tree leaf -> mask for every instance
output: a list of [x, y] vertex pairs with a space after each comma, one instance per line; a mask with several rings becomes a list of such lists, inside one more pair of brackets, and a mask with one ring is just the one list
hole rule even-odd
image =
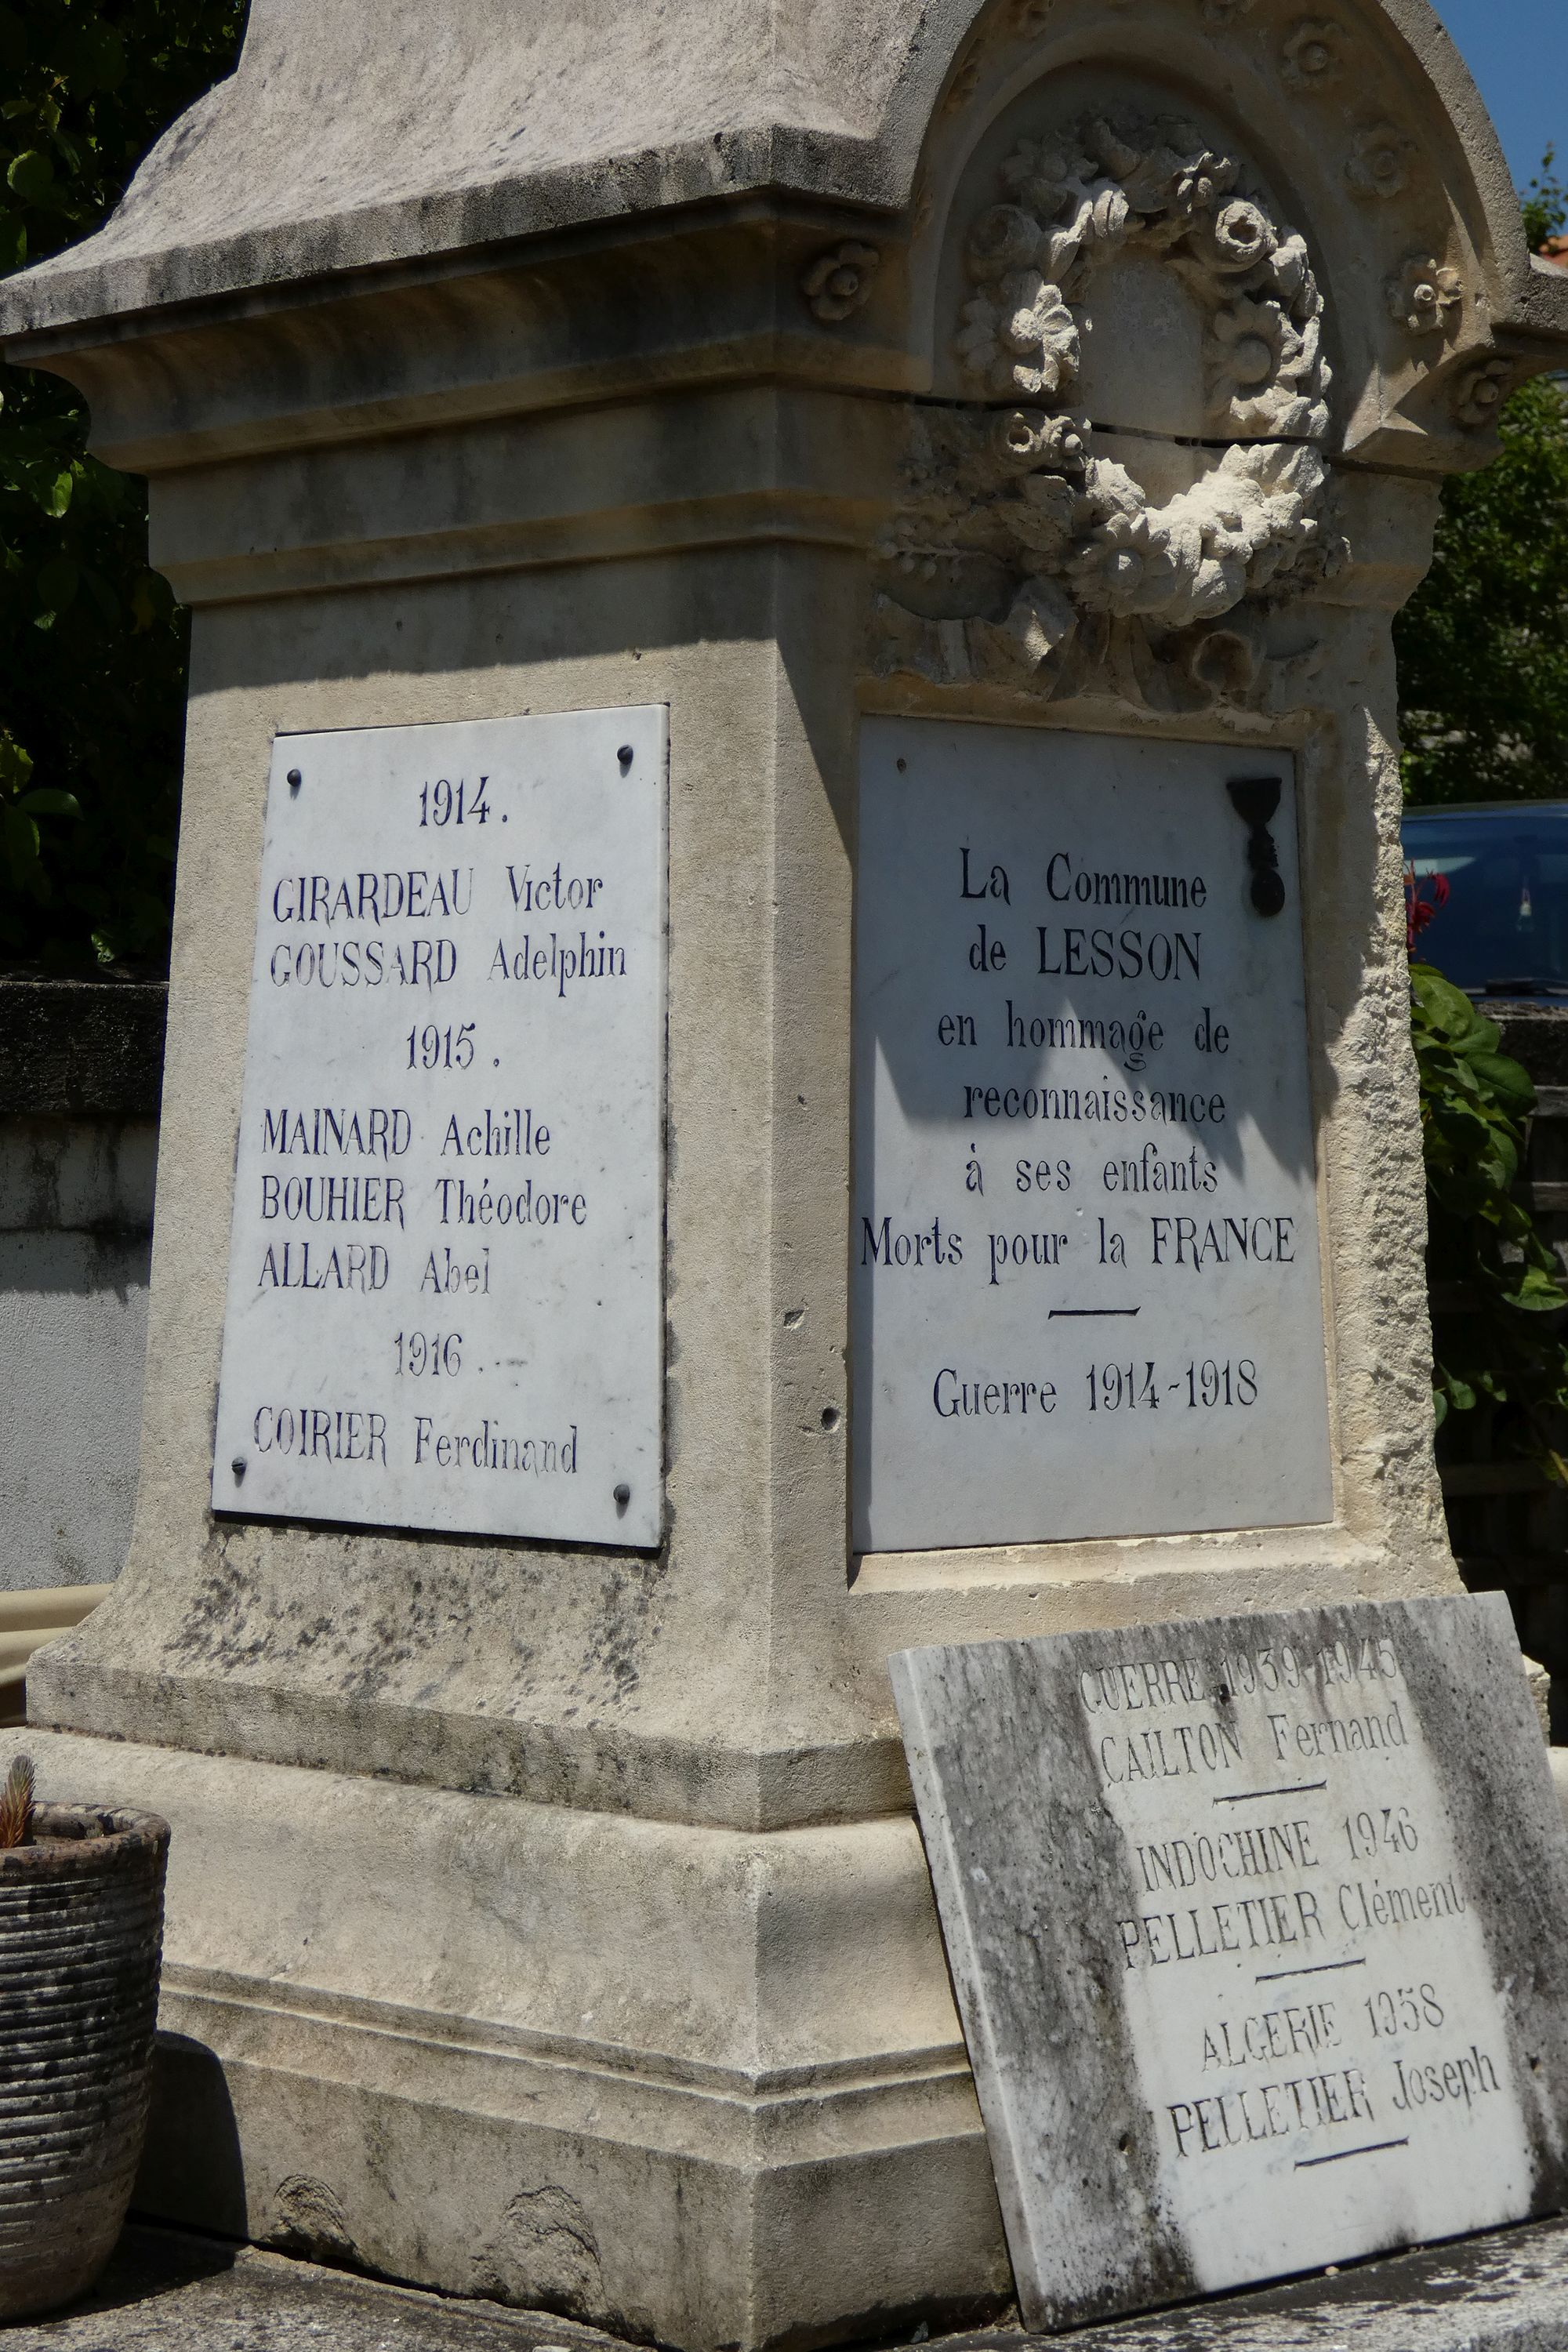
[[1418, 1009], [1427, 1024], [1447, 1043], [1472, 1036], [1480, 1023], [1471, 1001], [1433, 967], [1413, 963], [1410, 975], [1412, 993]]
[[1512, 1058], [1495, 1052], [1484, 1052], [1472, 1056], [1469, 1066], [1511, 1117], [1521, 1119], [1534, 1112], [1537, 1098], [1535, 1086], [1525, 1068]]
[[1531, 1312], [1553, 1312], [1568, 1307], [1568, 1293], [1560, 1283], [1536, 1265], [1525, 1269], [1516, 1287], [1508, 1294], [1508, 1304], [1519, 1309]]
[[37, 824], [13, 804], [0, 805], [0, 843], [4, 845], [15, 885], [19, 887], [27, 887], [37, 863], [40, 837]]
[[47, 199], [52, 191], [54, 180], [54, 167], [49, 156], [38, 148], [27, 148], [14, 156], [6, 171], [6, 182], [11, 190], [26, 203], [36, 204]]
[[29, 752], [5, 731], [0, 729], [0, 785], [15, 791], [25, 786], [33, 771], [34, 762]]

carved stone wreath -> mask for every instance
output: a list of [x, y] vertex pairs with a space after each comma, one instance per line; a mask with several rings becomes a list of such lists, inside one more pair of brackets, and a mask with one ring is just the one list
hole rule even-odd
[[[1202, 701], [1251, 681], [1256, 627], [1232, 628], [1226, 647], [1204, 646], [1205, 628], [1249, 599], [1322, 563], [1330, 371], [1321, 352], [1322, 303], [1303, 239], [1274, 221], [1258, 196], [1240, 193], [1241, 169], [1183, 123], [1090, 118], [1064, 139], [1024, 140], [1002, 168], [1007, 197], [973, 223], [964, 246], [969, 282], [953, 349], [977, 398], [974, 409], [922, 411], [914, 423], [906, 501], [879, 555], [889, 568], [880, 666], [949, 676], [966, 668], [1049, 670], [1053, 687], [1071, 657], [1103, 666], [1121, 624], [1141, 624], [1144, 643], [1130, 648], [1132, 669], [1174, 658]], [[1096, 273], [1119, 254], [1154, 256], [1187, 288], [1204, 319], [1205, 437], [1229, 444], [1195, 484], [1158, 505], [1122, 464], [1096, 453], [1093, 425], [1076, 403], [1083, 337], [1090, 326]], [[960, 660], [952, 622], [969, 623]], [[1167, 653], [1159, 641], [1173, 632], [1185, 641]]]

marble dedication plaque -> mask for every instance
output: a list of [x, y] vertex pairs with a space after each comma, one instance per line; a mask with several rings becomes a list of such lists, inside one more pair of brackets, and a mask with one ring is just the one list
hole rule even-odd
[[666, 712], [648, 709], [279, 737], [270, 776], [239, 1138], [213, 1493], [226, 1512], [648, 1547], [661, 1533], [661, 1252]]
[[1568, 1846], [1505, 1600], [1493, 1595], [1344, 1607], [902, 1654], [890, 1662], [906, 1748], [1027, 2326], [1055, 2327], [1561, 2210], [1568, 2196]]
[[1289, 757], [1238, 749], [921, 721], [869, 720], [863, 734], [856, 966], [856, 1185], [853, 1228], [856, 1549], [891, 1551], [1324, 1521], [1331, 1500], [1293, 777]]

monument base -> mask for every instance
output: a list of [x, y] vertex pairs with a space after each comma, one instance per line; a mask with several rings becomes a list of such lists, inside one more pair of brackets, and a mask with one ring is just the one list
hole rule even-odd
[[[502, 2309], [492, 2302], [458, 2302], [253, 2249], [233, 2250], [174, 2228], [132, 2223], [96, 2292], [50, 2328], [50, 2346], [91, 2352], [111, 2339], [118, 2352], [233, 2352], [236, 2344], [264, 2341], [279, 2351], [378, 2352], [394, 2341], [401, 2352], [528, 2352], [571, 2336], [571, 2352], [620, 2352], [614, 2339], [569, 2328], [552, 2317]], [[1315, 2352], [1353, 2341], [1361, 2352], [1568, 2352], [1568, 2225], [1561, 2220], [1373, 2263], [1348, 2273], [1089, 2329], [1058, 2340], [1087, 2352]], [[1023, 2352], [1031, 2340], [1002, 2327], [930, 2340], [924, 2352]]]
[[984, 2132], [952, 2002], [919, 1835], [907, 1817], [762, 1834], [697, 1828], [35, 1730], [26, 1736], [45, 1797], [103, 1794], [173, 1822], [159, 2081], [139, 2210], [452, 2292], [549, 2309], [628, 2335], [700, 2348], [800, 2345], [984, 2318], [1008, 2302], [1012, 2286]]

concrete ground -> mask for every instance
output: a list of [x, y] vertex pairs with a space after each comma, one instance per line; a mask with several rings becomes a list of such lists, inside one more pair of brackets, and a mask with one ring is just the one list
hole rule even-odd
[[57, 2316], [0, 2327], [3, 2352], [612, 2352], [613, 2338], [545, 2315], [510, 2311], [497, 2305], [454, 2301], [384, 2284], [271, 2253], [157, 2227], [131, 2225], [97, 2290]]
[[[2, 2352], [630, 2352], [614, 2338], [570, 2322], [483, 2303], [455, 2301], [161, 2228], [131, 2226], [97, 2291], [58, 2316], [0, 2330]], [[1555, 2221], [1264, 2290], [1052, 2339], [1079, 2352], [1568, 2352], [1568, 2221]], [[1004, 2327], [904, 2348], [906, 2352], [1028, 2352], [1046, 2341]]]

